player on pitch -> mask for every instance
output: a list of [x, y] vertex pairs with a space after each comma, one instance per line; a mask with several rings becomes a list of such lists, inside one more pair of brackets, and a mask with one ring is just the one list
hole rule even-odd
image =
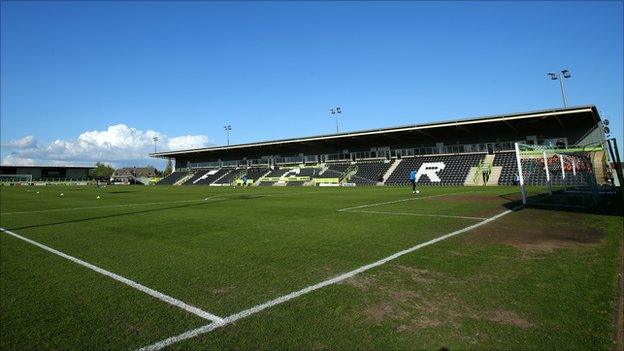
[[417, 173], [415, 170], [411, 170], [409, 174], [409, 180], [412, 186], [412, 193], [415, 194], [420, 192], [416, 190], [416, 177]]

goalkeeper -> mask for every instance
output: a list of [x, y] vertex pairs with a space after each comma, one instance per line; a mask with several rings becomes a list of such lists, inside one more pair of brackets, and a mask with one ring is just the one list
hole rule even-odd
[[412, 193], [415, 194], [420, 192], [416, 190], [416, 177], [417, 173], [415, 170], [411, 170], [409, 174], [409, 180], [411, 184], [412, 188]]

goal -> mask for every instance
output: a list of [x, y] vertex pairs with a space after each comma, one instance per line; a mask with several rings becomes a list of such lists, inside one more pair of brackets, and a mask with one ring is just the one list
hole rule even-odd
[[546, 205], [572, 207], [586, 207], [594, 204], [598, 201], [599, 181], [598, 175], [603, 173], [604, 148], [600, 146], [592, 146], [560, 148], [516, 143], [517, 178], [522, 198], [523, 204]]
[[5, 185], [28, 185], [32, 183], [32, 175], [30, 174], [0, 174], [0, 184]]

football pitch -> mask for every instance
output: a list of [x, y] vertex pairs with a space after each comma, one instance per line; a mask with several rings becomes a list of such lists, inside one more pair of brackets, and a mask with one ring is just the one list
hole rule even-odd
[[113, 186], [103, 187], [1, 187], [0, 226], [0, 349], [442, 349], [615, 349], [621, 259], [623, 221], [621, 203], [602, 204], [603, 209], [579, 212], [550, 209], [519, 208], [517, 187], [426, 187], [416, 196], [406, 187], [370, 187], [338, 188], [302, 187]]

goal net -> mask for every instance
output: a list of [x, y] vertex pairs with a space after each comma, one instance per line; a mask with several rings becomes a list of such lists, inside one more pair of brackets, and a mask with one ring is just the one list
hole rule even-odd
[[5, 185], [27, 185], [32, 183], [32, 175], [30, 174], [0, 174], [0, 184]]
[[524, 204], [547, 205], [571, 207], [585, 207], [595, 204], [598, 199], [598, 192], [599, 188], [597, 175], [603, 173], [601, 161], [604, 157], [604, 150], [601, 146], [595, 147], [579, 147], [559, 148], [515, 143], [516, 157], [518, 171], [516, 175]]

